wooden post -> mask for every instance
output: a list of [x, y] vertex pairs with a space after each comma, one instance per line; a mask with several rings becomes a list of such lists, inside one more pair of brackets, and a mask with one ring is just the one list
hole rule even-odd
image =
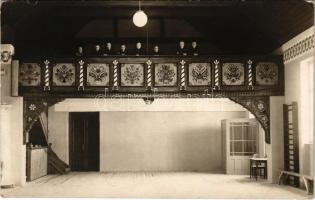
[[113, 79], [113, 86], [112, 90], [117, 91], [118, 89], [118, 68], [117, 64], [118, 66], [118, 61], [116, 60], [113, 61], [114, 66]]
[[83, 68], [84, 62], [85, 61], [81, 60], [79, 62], [80, 67], [79, 74], [79, 83], [78, 90], [82, 90], [83, 92], [84, 88], [84, 72]]
[[179, 63], [181, 64], [180, 77], [180, 90], [185, 91], [186, 89], [186, 78], [185, 67], [185, 63], [187, 63], [183, 60]]
[[220, 89], [219, 84], [219, 61], [217, 60], [214, 61], [215, 66], [214, 79], [214, 88], [212, 89], [216, 90]]
[[44, 91], [49, 91], [50, 89], [50, 77], [49, 64], [50, 62], [46, 59], [44, 62], [45, 66], [45, 70], [44, 83]]
[[247, 64], [248, 62], [248, 88], [249, 90], [253, 90], [254, 89], [253, 86], [253, 78], [252, 74], [253, 76], [252, 71], [252, 63], [254, 63], [250, 60], [248, 60]]
[[151, 67], [152, 63], [149, 59], [146, 63], [147, 65], [147, 88], [145, 88], [149, 91], [153, 90], [152, 89], [152, 72]]

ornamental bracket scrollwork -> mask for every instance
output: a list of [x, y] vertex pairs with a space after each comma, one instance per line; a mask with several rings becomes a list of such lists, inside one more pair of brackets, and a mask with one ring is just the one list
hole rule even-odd
[[64, 100], [63, 98], [56, 98], [48, 99], [42, 98], [44, 99], [34, 98], [25, 98], [23, 103], [24, 109], [24, 114], [23, 121], [24, 119], [23, 136], [23, 142], [24, 144], [28, 143], [28, 136], [33, 126], [38, 120], [38, 119], [42, 112], [48, 112], [48, 107], [53, 105]]
[[263, 129], [265, 132], [265, 139], [266, 143], [270, 144], [270, 114], [269, 97], [267, 96], [262, 96], [260, 97], [229, 97], [229, 99], [241, 105], [252, 113], [256, 118], [261, 125]]

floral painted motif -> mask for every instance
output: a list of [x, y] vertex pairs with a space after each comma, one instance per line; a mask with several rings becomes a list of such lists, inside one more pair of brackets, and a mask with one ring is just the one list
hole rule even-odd
[[274, 63], [258, 63], [256, 67], [256, 83], [259, 85], [273, 85], [277, 84], [278, 80], [278, 66]]
[[19, 80], [20, 85], [25, 86], [38, 86], [40, 83], [41, 73], [41, 69], [38, 63], [24, 63], [20, 65]]
[[53, 84], [57, 86], [71, 86], [75, 84], [75, 67], [73, 64], [69, 63], [58, 63], [60, 64], [56, 64], [53, 68]]
[[165, 63], [161, 64], [156, 64], [155, 67], [155, 85], [158, 86], [176, 86], [177, 82], [177, 68], [175, 64], [171, 63]]
[[143, 86], [144, 81], [143, 70], [144, 72], [143, 65], [141, 64], [122, 64], [121, 71], [121, 85], [124, 86]]
[[189, 65], [189, 85], [194, 86], [209, 85], [211, 82], [211, 73], [210, 64], [208, 63], [192, 63], [190, 64]]
[[223, 75], [222, 79], [223, 85], [240, 85], [244, 84], [244, 65], [241, 63], [224, 63], [222, 67], [222, 75]]
[[90, 63], [88, 64], [87, 65], [87, 85], [92, 86], [105, 86], [109, 85], [109, 66], [108, 64], [94, 63]]

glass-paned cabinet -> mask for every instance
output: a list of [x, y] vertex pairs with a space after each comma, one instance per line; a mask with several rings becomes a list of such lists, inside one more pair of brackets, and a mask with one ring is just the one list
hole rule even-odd
[[249, 159], [254, 154], [258, 153], [259, 145], [259, 139], [258, 134], [259, 130], [258, 123], [255, 119], [232, 119], [228, 120], [222, 120], [221, 124], [222, 132], [222, 143], [223, 163], [224, 169], [227, 174], [249, 174]]

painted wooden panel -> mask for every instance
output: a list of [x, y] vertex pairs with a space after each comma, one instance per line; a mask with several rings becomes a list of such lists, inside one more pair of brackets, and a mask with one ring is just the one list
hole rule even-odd
[[75, 85], [75, 66], [71, 63], [58, 63], [54, 65], [53, 70], [53, 85], [56, 86], [71, 86]]
[[87, 86], [108, 86], [109, 84], [109, 75], [110, 77], [109, 68], [109, 64], [101, 63], [90, 63], [88, 64], [87, 65], [87, 70], [86, 74], [87, 80]]
[[259, 85], [276, 85], [278, 82], [278, 67], [275, 63], [259, 62], [261, 63], [257, 63], [256, 70], [256, 83]]
[[155, 64], [155, 86], [177, 86], [177, 67], [175, 63], [159, 63]]
[[225, 85], [243, 85], [245, 81], [244, 68], [244, 64], [240, 63], [223, 63], [222, 68], [222, 84]]
[[210, 63], [190, 63], [188, 67], [189, 81], [189, 85], [192, 86], [206, 86], [211, 85], [211, 67]]
[[144, 86], [144, 68], [143, 64], [122, 64], [121, 67], [121, 86]]
[[33, 149], [27, 149], [27, 180], [30, 181], [34, 180], [43, 176], [47, 175], [47, 148], [37, 148]]
[[38, 86], [40, 85], [41, 77], [41, 69], [39, 64], [35, 63], [23, 63], [20, 65], [19, 76], [19, 81], [20, 85], [25, 86]]

